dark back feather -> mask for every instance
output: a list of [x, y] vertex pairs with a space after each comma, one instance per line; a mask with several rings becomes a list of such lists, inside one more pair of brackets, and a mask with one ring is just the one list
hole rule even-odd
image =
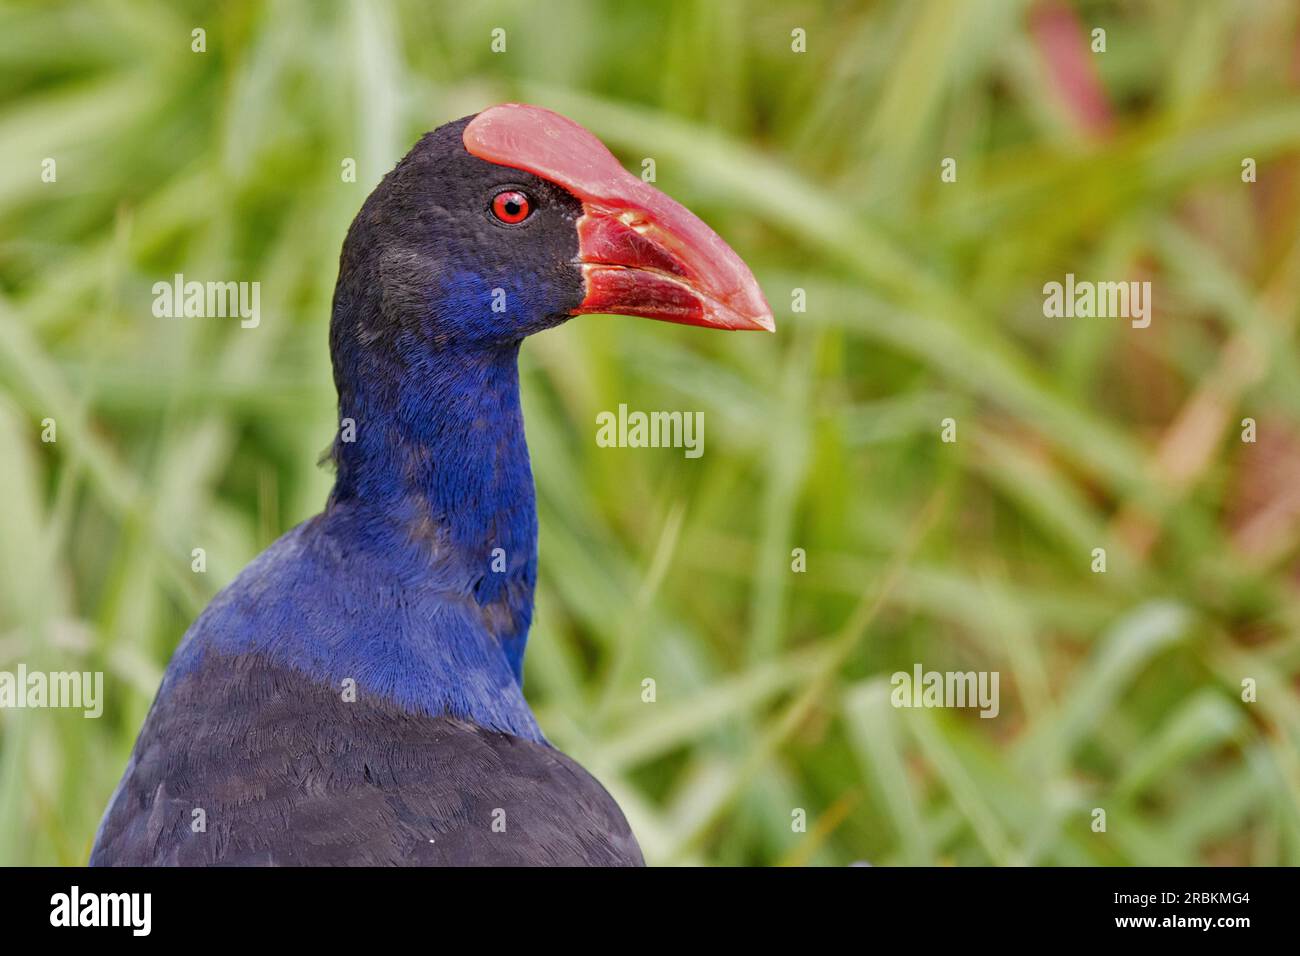
[[155, 703], [138, 740], [126, 774], [105, 815], [89, 862], [101, 865], [642, 865], [641, 853], [618, 806], [600, 784], [572, 760], [547, 745], [476, 727], [457, 719], [413, 714], [381, 698], [345, 702], [341, 693], [298, 672], [252, 656], [231, 658], [209, 654], [202, 665], [170, 685]]

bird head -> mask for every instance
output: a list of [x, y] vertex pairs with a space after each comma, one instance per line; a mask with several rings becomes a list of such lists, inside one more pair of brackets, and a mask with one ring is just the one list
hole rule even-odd
[[419, 338], [439, 350], [515, 345], [526, 336], [584, 313], [623, 314], [712, 328], [775, 330], [771, 311], [748, 266], [714, 231], [681, 205], [625, 169], [594, 135], [564, 116], [533, 106], [505, 103], [427, 133], [373, 192], [354, 222], [344, 246], [335, 306], [334, 338], [364, 342], [399, 335], [403, 353]]

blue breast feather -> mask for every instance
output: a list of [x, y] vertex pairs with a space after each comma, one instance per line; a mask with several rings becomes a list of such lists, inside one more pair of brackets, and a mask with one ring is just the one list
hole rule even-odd
[[351, 679], [358, 697], [377, 694], [419, 714], [456, 716], [488, 728], [539, 741], [544, 739], [523, 697], [521, 685], [506, 651], [483, 627], [479, 605], [470, 597], [458, 597], [428, 588], [412, 588], [385, 581], [387, 569], [348, 557], [321, 529], [325, 519], [320, 516], [290, 531], [254, 560], [201, 614], [184, 638], [169, 669], [167, 682], [202, 664], [207, 655], [236, 656], [257, 652], [333, 686], [342, 697]]

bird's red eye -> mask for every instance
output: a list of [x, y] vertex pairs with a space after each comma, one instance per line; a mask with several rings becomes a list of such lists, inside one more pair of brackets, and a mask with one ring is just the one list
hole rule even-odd
[[527, 218], [531, 212], [531, 205], [529, 199], [524, 193], [514, 190], [507, 190], [497, 194], [492, 200], [492, 211], [495, 217], [506, 224], [517, 224]]

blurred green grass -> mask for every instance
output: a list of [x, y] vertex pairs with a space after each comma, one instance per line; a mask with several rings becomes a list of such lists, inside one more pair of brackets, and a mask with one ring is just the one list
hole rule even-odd
[[[545, 730], [616, 794], [652, 863], [1294, 864], [1300, 861], [1300, 394], [1295, 324], [1300, 303], [1300, 11], [1282, 0], [1049, 4], [1003, 1], [768, 4], [739, 2], [373, 3], [6, 3], [0, 22], [0, 668], [104, 669], [108, 708], [98, 721], [59, 711], [0, 710], [0, 864], [80, 864], [171, 651], [193, 616], [261, 547], [322, 506], [331, 477], [315, 465], [335, 420], [325, 332], [341, 237], [367, 192], [425, 129], [511, 98], [556, 108], [594, 130], [634, 169], [654, 157], [659, 187], [696, 209], [751, 262], [777, 313], [778, 336], [719, 336], [621, 318], [582, 318], [525, 345], [524, 400], [541, 510], [541, 576], [526, 686]], [[1001, 716], [891, 708], [888, 675], [920, 661], [929, 669], [1001, 671]], [[263, 324], [152, 318], [150, 285], [173, 274], [261, 281]], [[597, 448], [594, 415], [619, 405], [706, 411], [706, 455]], [[1154, 324], [1043, 318], [1041, 286], [1064, 276], [1153, 281]], [[1114, 122], [1092, 129], [1071, 97], [1089, 81], [1049, 67], [1043, 22], [1106, 28], [1108, 51], [1091, 55]], [[1237, 441], [1244, 416], [1259, 420], [1258, 444]], [[958, 158], [958, 182], [939, 182], [942, 157]], [[1108, 549], [1108, 573], [1090, 573], [1092, 548]], [[208, 574], [190, 572], [191, 548], [207, 549]], [[938, 441], [945, 417], [959, 421], [957, 444]], [[1259, 703], [1240, 701], [1242, 678], [1258, 680]], [[1259, 182], [1240, 181], [1243, 156], [1259, 162]], [[40, 181], [42, 158], [57, 158], [58, 182]], [[507, 53], [490, 52], [492, 28], [507, 29]], [[792, 28], [807, 30], [808, 53], [791, 53]], [[44, 418], [57, 420], [58, 443], [39, 441]], [[792, 809], [808, 811], [808, 833], [791, 832]], [[193, 28], [207, 30], [207, 53], [190, 52]], [[641, 702], [642, 678], [657, 680], [657, 703]], [[807, 550], [807, 573], [790, 572], [794, 547]], [[1107, 809], [1107, 833], [1092, 832], [1092, 808]], [[340, 181], [343, 158], [357, 160], [357, 183]], [[792, 289], [806, 290], [807, 312], [791, 314]]]

